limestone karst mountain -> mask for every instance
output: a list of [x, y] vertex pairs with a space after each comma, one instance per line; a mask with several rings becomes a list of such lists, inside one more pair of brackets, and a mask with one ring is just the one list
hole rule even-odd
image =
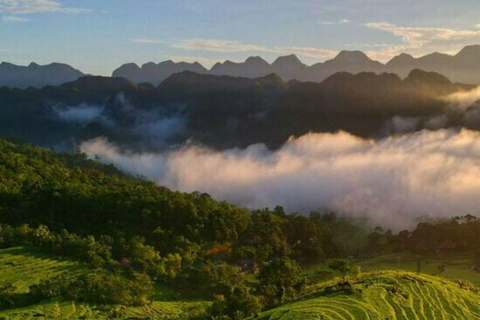
[[33, 62], [27, 66], [21, 66], [5, 62], [0, 64], [0, 86], [18, 87], [19, 88], [35, 87], [40, 88], [47, 85], [59, 85], [63, 83], [76, 80], [84, 75], [83, 73], [66, 64], [54, 63], [47, 65], [39, 65]]

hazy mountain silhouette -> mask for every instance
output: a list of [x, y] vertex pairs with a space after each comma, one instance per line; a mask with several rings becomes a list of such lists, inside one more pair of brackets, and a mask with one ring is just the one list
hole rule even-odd
[[308, 66], [304, 64], [299, 60], [297, 56], [293, 55], [289, 55], [287, 56], [279, 57], [273, 62], [271, 66], [276, 74], [280, 76], [283, 80], [287, 81], [295, 79], [302, 79], [308, 68]]
[[236, 77], [256, 78], [265, 76], [274, 72], [270, 64], [269, 65], [266, 61], [259, 57], [249, 57], [245, 62], [241, 63], [237, 63], [229, 61], [228, 60], [222, 63], [218, 63], [213, 66], [209, 73], [213, 75], [224, 75]]
[[18, 87], [19, 88], [35, 87], [39, 88], [48, 85], [59, 85], [63, 83], [73, 81], [83, 76], [83, 73], [66, 64], [54, 63], [42, 66], [32, 62], [29, 66], [20, 66], [9, 63], [3, 62], [0, 65], [0, 86]]
[[[257, 78], [218, 76], [187, 71], [173, 74], [156, 87], [149, 84], [136, 84], [124, 78], [87, 76], [59, 86], [46, 86], [40, 89], [14, 89], [0, 86], [0, 134], [13, 138], [25, 140], [44, 146], [71, 146], [72, 137], [77, 142], [102, 136], [123, 146], [133, 149], [155, 150], [188, 141], [196, 142], [219, 149], [248, 146], [257, 143], [264, 143], [273, 148], [279, 148], [292, 135], [298, 136], [310, 132], [332, 132], [343, 130], [361, 137], [376, 137], [403, 132], [404, 128], [399, 128], [397, 123], [410, 122], [409, 130], [419, 130], [423, 128], [466, 127], [480, 131], [480, 121], [476, 115], [476, 109], [455, 110], [448, 107], [450, 103], [438, 98], [456, 92], [472, 89], [473, 86], [455, 84], [441, 74], [415, 69], [403, 81], [397, 74], [389, 73], [360, 72], [356, 74], [338, 72], [321, 82], [284, 81], [276, 73]], [[394, 122], [395, 118], [406, 119]], [[354, 57], [364, 59], [360, 54]]]
[[404, 76], [414, 69], [421, 69], [427, 71], [432, 71], [440, 73], [444, 75], [454, 82], [473, 83], [480, 84], [480, 45], [474, 45], [463, 48], [460, 52], [455, 55], [450, 55], [439, 53], [433, 53], [416, 59], [412, 57], [408, 57], [404, 54], [394, 58], [386, 64], [386, 70], [390, 72], [394, 72], [403, 77]]
[[380, 62], [372, 60], [361, 51], [341, 51], [334, 59], [328, 60], [322, 63], [318, 63], [311, 66], [308, 70], [307, 75], [298, 80], [302, 80], [320, 82], [332, 75], [339, 72], [347, 72], [355, 74], [362, 72], [372, 72], [379, 73], [384, 71], [384, 67]]
[[437, 72], [444, 75], [454, 82], [480, 84], [480, 45], [466, 46], [457, 55], [450, 55], [439, 53], [432, 53], [419, 58], [403, 53], [393, 58], [385, 64], [371, 59], [364, 53], [360, 51], [341, 51], [335, 58], [308, 66], [303, 63], [294, 54], [277, 58], [271, 65], [260, 57], [250, 57], [243, 62], [228, 61], [216, 63], [209, 71], [198, 63], [174, 63], [170, 61], [162, 62], [157, 65], [153, 63], [147, 63], [140, 68], [135, 64], [126, 64], [113, 72], [113, 76], [124, 77], [136, 83], [148, 82], [156, 86], [172, 74], [184, 71], [191, 71], [202, 74], [221, 75], [236, 77], [255, 78], [262, 77], [275, 72], [285, 81], [293, 80], [319, 82], [338, 72], [348, 72], [354, 74], [362, 72], [373, 72], [378, 74], [384, 72], [394, 73], [404, 78], [414, 69]]
[[205, 73], [209, 71], [197, 62], [193, 63], [182, 62], [176, 63], [170, 60], [156, 64], [152, 62], [144, 64], [141, 68], [137, 65], [133, 63], [125, 64], [113, 72], [112, 77], [123, 77], [135, 83], [150, 83], [155, 86], [159, 85], [164, 80], [173, 74], [185, 71], [190, 71], [198, 73]]

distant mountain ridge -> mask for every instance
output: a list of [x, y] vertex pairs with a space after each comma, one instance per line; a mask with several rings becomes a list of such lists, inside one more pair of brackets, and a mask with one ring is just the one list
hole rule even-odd
[[197, 62], [193, 63], [182, 62], [176, 63], [170, 60], [156, 64], [152, 62], [144, 64], [140, 67], [136, 64], [132, 63], [122, 65], [122, 66], [114, 71], [112, 75], [114, 77], [123, 77], [135, 83], [149, 83], [155, 86], [157, 86], [172, 74], [179, 73], [185, 71], [189, 71], [201, 74], [209, 72], [207, 69]]
[[[394, 73], [404, 78], [413, 70], [418, 69], [443, 74], [453, 82], [467, 83], [480, 85], [480, 44], [463, 47], [455, 56], [436, 52], [417, 58], [405, 53], [399, 54], [384, 64], [369, 58], [363, 51], [341, 51], [333, 59], [307, 66], [294, 54], [279, 57], [271, 64], [257, 56], [247, 58], [244, 62], [233, 62], [228, 60], [217, 63], [209, 70], [197, 62], [174, 62], [169, 60], [158, 63], [148, 62], [140, 66], [134, 63], [127, 63], [113, 71], [112, 76], [125, 78], [136, 84], [148, 83], [156, 87], [173, 74], [189, 71], [199, 74], [251, 78], [260, 78], [274, 73], [280, 76], [283, 81], [297, 80], [304, 82], [320, 82], [339, 72], [346, 72], [356, 74], [363, 72], [386, 73]], [[35, 63], [25, 66], [20, 66], [4, 62], [0, 66], [0, 86], [19, 88], [35, 87], [40, 88], [47, 85], [58, 85], [76, 80], [84, 75], [82, 72], [66, 64], [56, 63], [41, 66]]]
[[74, 81], [83, 76], [83, 73], [66, 64], [54, 63], [47, 65], [39, 65], [33, 62], [27, 66], [20, 66], [5, 62], [0, 63], [0, 87], [4, 86], [22, 88], [33, 87], [40, 88], [48, 85], [52, 85], [56, 86], [68, 82]]
[[[253, 79], [242, 77], [218, 76], [187, 71], [173, 74], [156, 87], [149, 84], [135, 84], [127, 79], [119, 77], [87, 76], [59, 86], [46, 86], [40, 89], [14, 89], [0, 86], [0, 135], [31, 142], [45, 147], [74, 148], [76, 143], [102, 137], [129, 149], [155, 151], [190, 142], [218, 149], [244, 148], [254, 144], [263, 143], [272, 149], [280, 148], [291, 136], [301, 136], [310, 132], [330, 132], [345, 131], [363, 138], [383, 137], [409, 130], [413, 132], [424, 129], [455, 128], [464, 127], [473, 130], [480, 130], [479, 107], [474, 106], [460, 110], [449, 107], [449, 102], [440, 98], [454, 93], [470, 91], [476, 86], [453, 83], [441, 74], [414, 69], [403, 81], [397, 74], [387, 73], [362, 72], [355, 75], [345, 72], [338, 72], [322, 82], [285, 81], [275, 74]], [[408, 128], [401, 125], [407, 122]]]
[[[335, 58], [308, 66], [301, 62], [299, 58], [294, 55], [283, 56], [278, 58], [271, 64], [257, 56], [248, 58], [243, 62], [233, 62], [228, 60], [224, 62], [218, 62], [209, 70], [198, 63], [175, 63], [171, 61], [162, 62], [158, 64], [150, 63], [144, 64], [141, 68], [134, 64], [125, 64], [113, 72], [113, 76], [126, 78], [136, 83], [148, 82], [156, 86], [172, 74], [184, 71], [190, 71], [202, 74], [221, 75], [236, 77], [255, 78], [263, 77], [270, 74], [275, 73], [285, 81], [293, 80], [319, 82], [338, 72], [347, 72], [355, 74], [362, 72], [384, 73], [382, 72], [395, 73], [404, 79], [413, 69], [435, 72], [445, 75], [453, 82], [470, 83], [480, 85], [480, 44], [465, 47], [455, 55], [450, 55], [437, 52], [416, 58], [408, 54], [403, 53], [394, 57], [385, 64], [371, 59], [361, 51], [341, 51]], [[171, 66], [167, 68], [165, 64]]]

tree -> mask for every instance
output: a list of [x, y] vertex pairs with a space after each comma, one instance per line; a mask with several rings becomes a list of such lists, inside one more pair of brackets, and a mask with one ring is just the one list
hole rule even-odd
[[289, 299], [293, 298], [304, 289], [305, 281], [301, 276], [301, 269], [297, 262], [288, 258], [283, 258], [281, 259], [277, 259], [261, 268], [259, 275], [257, 276], [260, 283], [259, 288], [260, 293], [264, 296], [267, 303], [272, 304], [281, 303]]
[[346, 278], [347, 274], [351, 269], [349, 265], [348, 261], [344, 260], [334, 260], [329, 264], [329, 268], [333, 270], [338, 271], [342, 273], [342, 278], [343, 282], [346, 282]]
[[245, 287], [237, 287], [230, 293], [215, 302], [210, 309], [210, 314], [215, 317], [223, 317], [227, 316], [229, 319], [238, 320], [246, 318], [250, 316], [256, 316], [261, 310], [262, 306], [257, 297], [250, 293], [249, 289]]

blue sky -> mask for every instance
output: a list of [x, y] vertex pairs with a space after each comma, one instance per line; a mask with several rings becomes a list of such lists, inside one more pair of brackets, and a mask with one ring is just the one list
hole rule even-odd
[[169, 59], [177, 61], [198, 61], [209, 67], [216, 61], [230, 60], [242, 61], [249, 56], [259, 55], [271, 62], [278, 56], [294, 53], [305, 63], [310, 64], [332, 58], [341, 50], [362, 50], [374, 59], [385, 61], [402, 51], [418, 56], [435, 51], [450, 53], [455, 53], [465, 45], [480, 44], [480, 1], [476, 0], [309, 0], [270, 0], [190, 0], [186, 1], [152, 0], [0, 0], [0, 60], [19, 64], [61, 62], [67, 63], [87, 73], [109, 75], [117, 67], [126, 62], [144, 63], [150, 61], [158, 62]]

